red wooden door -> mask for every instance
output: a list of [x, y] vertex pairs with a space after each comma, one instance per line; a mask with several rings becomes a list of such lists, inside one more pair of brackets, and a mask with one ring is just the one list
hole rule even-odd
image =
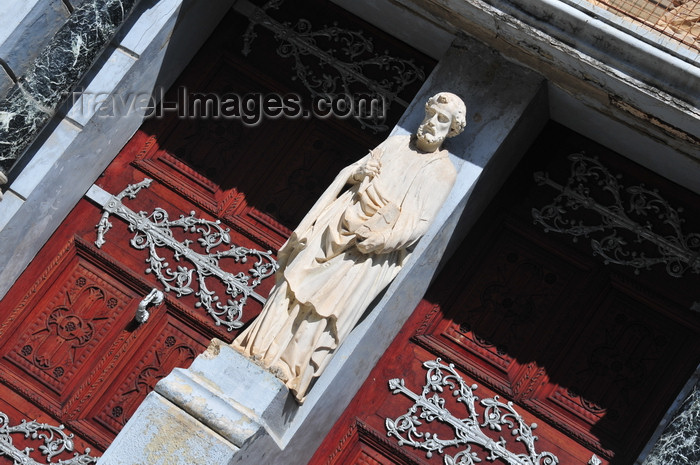
[[[470, 464], [494, 455], [494, 463], [525, 463], [552, 464], [545, 452], [555, 455], [559, 464], [631, 464], [700, 359], [700, 317], [691, 310], [698, 284], [692, 260], [684, 261], [657, 244], [685, 237], [687, 251], [698, 251], [698, 198], [553, 123], [546, 129], [487, 212], [443, 270], [310, 463], [315, 464]], [[505, 460], [496, 445], [466, 439], [475, 429], [513, 453], [527, 456], [522, 462]], [[619, 204], [625, 217], [643, 226], [640, 235], [613, 222], [606, 214]], [[550, 182], [535, 183], [534, 172], [547, 173]], [[531, 446], [528, 451], [529, 425], [537, 424]], [[599, 166], [623, 177], [606, 178]], [[498, 422], [507, 413], [515, 428]], [[478, 397], [471, 411], [468, 392]], [[601, 255], [608, 260], [628, 263], [604, 265]], [[571, 188], [567, 197], [554, 185]], [[671, 277], [684, 266], [691, 266], [679, 277]], [[643, 260], [663, 259], [645, 268]], [[567, 158], [577, 153], [583, 165]], [[507, 405], [524, 420], [521, 426]], [[593, 257], [594, 240], [602, 247]], [[450, 376], [451, 386], [440, 382]], [[596, 226], [583, 235], [586, 226]], [[456, 398], [451, 391], [461, 388]], [[543, 224], [551, 225], [545, 234]]]
[[[229, 342], [238, 334], [238, 323], [246, 324], [258, 314], [263, 304], [251, 296], [245, 302], [240, 323], [231, 307], [242, 298], [230, 285], [235, 275], [247, 276], [249, 285], [257, 278], [251, 272], [260, 256], [248, 253], [247, 260], [232, 253], [232, 246], [274, 254], [293, 228], [341, 168], [360, 157], [387, 135], [366, 130], [353, 119], [287, 118], [265, 119], [255, 126], [224, 118], [178, 118], [175, 111], [147, 121], [95, 184], [106, 193], [116, 195], [148, 178], [154, 181], [118, 201], [131, 211], [131, 224], [114, 210], [106, 217], [95, 196], [81, 200], [0, 304], [0, 411], [10, 417], [3, 423], [19, 424], [21, 419], [37, 419], [53, 424], [64, 423], [76, 436], [76, 451], [91, 445], [93, 452], [105, 449], [156, 382], [176, 367], [187, 367], [215, 336]], [[299, 94], [309, 101], [308, 91], [295, 77], [294, 60], [276, 53], [280, 44], [272, 32], [257, 29], [255, 43], [249, 57], [242, 56], [247, 19], [232, 11], [166, 96], [166, 102], [176, 102], [179, 93], [284, 95]], [[324, 1], [297, 12], [319, 27], [331, 17], [350, 30], [368, 27]], [[374, 31], [372, 37], [378, 48], [418, 60], [417, 66], [428, 72], [433, 63]], [[147, 306], [150, 316], [144, 324], [135, 319], [140, 303], [154, 289], [164, 291], [164, 302]], [[196, 271], [195, 255], [229, 273], [224, 277]], [[401, 98], [409, 102], [421, 82], [416, 78], [400, 91]], [[384, 123], [391, 128], [403, 109], [395, 104]], [[266, 297], [273, 279], [264, 279], [253, 290]], [[47, 459], [35, 444], [32, 458]], [[53, 460], [72, 457], [67, 450]], [[13, 436], [16, 446], [24, 440]], [[6, 459], [0, 449], [0, 464]]]

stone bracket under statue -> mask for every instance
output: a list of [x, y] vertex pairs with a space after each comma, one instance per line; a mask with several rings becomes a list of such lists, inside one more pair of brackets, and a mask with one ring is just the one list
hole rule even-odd
[[[222, 341], [214, 339], [206, 351], [195, 359], [189, 369], [176, 368], [156, 385], [155, 391], [172, 402], [235, 445], [241, 447], [247, 439], [258, 433], [261, 428], [274, 438], [279, 438], [284, 432], [285, 405], [289, 402], [294, 403], [283, 383], [268, 371], [256, 365]], [[204, 401], [209, 408], [201, 409]]]
[[[205, 352], [199, 355], [188, 369], [176, 368], [166, 377], [159, 381], [134, 414], [127, 425], [100, 459], [99, 465], [134, 465], [133, 456], [149, 459], [168, 457], [168, 462], [137, 462], [142, 463], [171, 463], [176, 465], [214, 463], [226, 464], [234, 455], [253, 454], [246, 449], [264, 444], [266, 450], [283, 449], [282, 439], [290, 421], [290, 412], [296, 409], [297, 405], [282, 382], [269, 372], [256, 365], [221, 340], [214, 339]], [[202, 462], [202, 457], [207, 457], [206, 462]], [[265, 460], [254, 460], [256, 464]]]

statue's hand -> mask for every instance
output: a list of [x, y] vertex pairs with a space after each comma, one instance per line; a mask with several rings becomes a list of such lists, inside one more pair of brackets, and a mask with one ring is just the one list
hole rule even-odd
[[371, 157], [363, 164], [359, 166], [353, 175], [353, 178], [357, 181], [361, 181], [367, 177], [375, 177], [379, 175], [381, 171], [381, 163], [379, 159], [381, 156], [383, 151], [380, 149], [375, 149], [370, 152]]
[[381, 163], [378, 159], [370, 158], [364, 165], [362, 168], [366, 176], [375, 177], [379, 175], [381, 170]]
[[381, 168], [381, 161], [373, 159], [369, 159], [365, 164], [359, 166], [353, 175], [354, 180], [360, 182], [367, 177], [371, 178], [375, 177], [380, 174]]

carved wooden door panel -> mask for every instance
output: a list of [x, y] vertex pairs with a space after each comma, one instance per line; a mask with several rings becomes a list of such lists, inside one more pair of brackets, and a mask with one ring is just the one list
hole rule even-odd
[[478, 462], [513, 464], [632, 464], [648, 438], [700, 360], [700, 316], [693, 310], [700, 266], [695, 260], [700, 244], [697, 197], [564, 128], [551, 123], [523, 160], [498, 197], [446, 266], [310, 462], [314, 464], [470, 464]]
[[[276, 50], [283, 45], [274, 34], [258, 25], [254, 43], [246, 42], [244, 33], [251, 22], [233, 10], [165, 97], [164, 112], [146, 122], [70, 214], [0, 304], [0, 413], [0, 444], [8, 438], [2, 426], [33, 418], [54, 425], [61, 423], [77, 435], [75, 450], [104, 450], [155, 384], [175, 367], [187, 367], [215, 336], [230, 343], [243, 325], [258, 315], [272, 283], [274, 255], [295, 226], [341, 168], [361, 157], [387, 135], [383, 131], [371, 132], [353, 119], [303, 117], [289, 118], [263, 118], [257, 125], [244, 125], [240, 119], [195, 116], [194, 95], [299, 95], [311, 101], [292, 60]], [[331, 17], [338, 22], [337, 31], [367, 29], [366, 25], [325, 2], [308, 5], [308, 11], [290, 8], [319, 27]], [[380, 50], [390, 50], [403, 60], [413, 59], [426, 74], [434, 63], [373, 30], [371, 39]], [[409, 102], [421, 83], [421, 75], [395, 90], [402, 100]], [[383, 124], [390, 128], [404, 109], [395, 103]], [[34, 444], [32, 457], [43, 463], [47, 456]], [[68, 449], [52, 460], [72, 458]], [[0, 463], [11, 455], [0, 446]], [[16, 447], [25, 439], [12, 436]], [[241, 53], [245, 45], [250, 49], [247, 58]], [[307, 63], [308, 73], [319, 71]]]

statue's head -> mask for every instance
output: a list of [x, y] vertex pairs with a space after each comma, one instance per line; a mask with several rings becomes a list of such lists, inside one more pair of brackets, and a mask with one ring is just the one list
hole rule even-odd
[[432, 97], [428, 100], [425, 107], [426, 115], [416, 134], [419, 147], [422, 150], [431, 152], [437, 150], [446, 138], [453, 137], [461, 133], [466, 125], [466, 107], [464, 103], [457, 95], [447, 92], [440, 92]]

